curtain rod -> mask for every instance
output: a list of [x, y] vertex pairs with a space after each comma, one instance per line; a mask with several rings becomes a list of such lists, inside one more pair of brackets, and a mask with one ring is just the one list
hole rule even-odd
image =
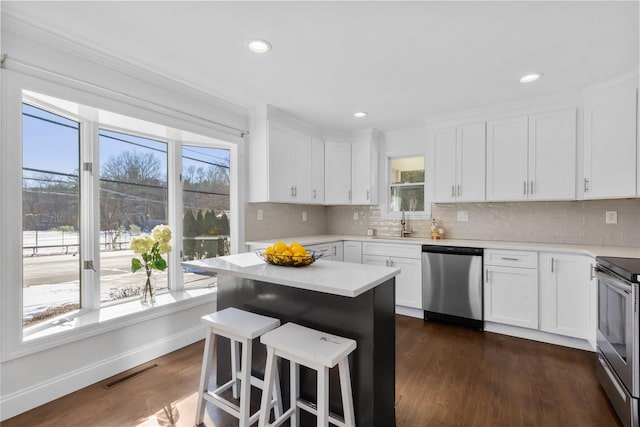
[[54, 77], [75, 83], [79, 83], [86, 86], [120, 96], [148, 104], [183, 115], [224, 128], [219, 130], [223, 131], [235, 136], [239, 136], [242, 138], [250, 133], [248, 130], [238, 128], [222, 123], [218, 122], [193, 114], [176, 109], [122, 92], [72, 77], [66, 76], [56, 72], [37, 66], [32, 65], [8, 56], [6, 53], [0, 56], [0, 68], [7, 69], [6, 63], [9, 58], [9, 64], [14, 63], [26, 68], [40, 72], [45, 73]]

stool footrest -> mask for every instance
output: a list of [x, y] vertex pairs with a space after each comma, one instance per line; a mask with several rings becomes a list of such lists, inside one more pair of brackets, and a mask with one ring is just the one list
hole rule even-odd
[[[296, 403], [299, 408], [304, 410], [312, 414], [317, 416], [317, 404], [299, 398]], [[331, 424], [333, 424], [339, 427], [346, 427], [344, 420], [344, 418], [330, 412], [328, 417]]]
[[[231, 415], [239, 419], [240, 417], [240, 408], [235, 404], [229, 401], [223, 397], [213, 392], [207, 391], [203, 396], [204, 399], [218, 407], [226, 412]], [[254, 414], [250, 415], [249, 420], [250, 425], [256, 422], [259, 418], [260, 412], [258, 409]], [[271, 403], [271, 408], [277, 403], [276, 399], [273, 399]]]
[[279, 426], [285, 421], [294, 413], [295, 409], [296, 408], [289, 408], [288, 410], [284, 412], [281, 416], [276, 419], [275, 419], [273, 423], [268, 424], [269, 427], [277, 427]]

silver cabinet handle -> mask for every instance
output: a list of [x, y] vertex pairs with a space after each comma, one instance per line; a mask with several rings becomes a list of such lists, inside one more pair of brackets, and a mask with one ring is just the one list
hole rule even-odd
[[519, 261], [519, 259], [518, 258], [502, 257], [501, 258], [502, 260], [511, 261]]
[[461, 196], [461, 186], [459, 183], [457, 186], [457, 195], [460, 196]]
[[317, 196], [317, 191], [318, 190], [314, 189], [312, 195], [313, 193], [313, 199], [315, 200]]
[[588, 192], [589, 190], [589, 178], [584, 178], [584, 192]]
[[485, 270], [485, 283], [489, 283], [489, 271], [487, 267]]
[[523, 183], [523, 195], [526, 195], [527, 193], [527, 183], [525, 180]]
[[455, 185], [452, 185], [451, 188], [451, 197], [455, 197]]
[[350, 200], [351, 202], [352, 198], [352, 192], [350, 189], [348, 192], [348, 200]]
[[595, 265], [593, 264], [591, 264], [590, 273], [590, 280], [594, 280], [595, 278]]
[[290, 189], [290, 195], [291, 197], [295, 197], [294, 194], [294, 186], [291, 186]]
[[529, 191], [531, 195], [534, 193], [534, 182], [532, 179], [530, 182], [530, 186]]
[[370, 190], [367, 190], [366, 195], [366, 200], [369, 200], [370, 198]]
[[297, 186], [294, 186], [294, 197], [298, 198], [297, 197]]
[[552, 256], [551, 261], [551, 273], [554, 273], [554, 266], [555, 260]]

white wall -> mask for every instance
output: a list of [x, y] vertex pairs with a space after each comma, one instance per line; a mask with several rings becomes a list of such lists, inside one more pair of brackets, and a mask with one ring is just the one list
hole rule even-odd
[[[10, 212], [4, 211], [13, 203], [3, 197], [0, 213], [0, 303], [2, 309], [0, 347], [3, 353], [0, 368], [0, 421], [10, 417], [201, 339], [203, 335], [199, 317], [215, 310], [215, 294], [199, 297], [188, 303], [180, 302], [160, 316], [149, 315], [118, 320], [116, 327], [97, 328], [95, 333], [87, 334], [91, 327], [71, 340], [66, 332], [60, 335], [61, 345], [49, 344], [40, 349], [27, 346], [29, 351], [15, 351], [21, 344], [20, 308], [21, 264], [15, 245], [21, 230], [19, 206]], [[234, 143], [243, 142], [243, 131], [249, 127], [249, 117], [245, 109], [181, 84], [144, 71], [135, 66], [94, 52], [79, 44], [31, 26], [14, 17], [2, 15], [2, 53], [9, 55], [3, 71], [2, 112], [2, 143], [0, 151], [0, 162], [8, 159], [20, 164], [20, 151], [11, 142], [20, 132], [21, 120], [6, 119], [7, 98], [18, 94], [15, 88], [5, 91], [7, 82], [30, 80], [45, 86], [51, 84], [63, 89], [59, 96], [87, 105]], [[4, 190], [15, 183], [16, 179], [3, 173], [0, 180], [0, 187]], [[239, 196], [231, 198], [236, 207], [245, 204], [240, 186]], [[236, 151], [237, 163], [243, 162], [245, 154], [242, 149]], [[240, 165], [237, 180], [243, 185], [244, 165]], [[237, 228], [242, 229], [243, 219], [242, 215], [234, 220]], [[9, 104], [16, 111], [15, 98]], [[6, 79], [11, 74], [17, 79]]]

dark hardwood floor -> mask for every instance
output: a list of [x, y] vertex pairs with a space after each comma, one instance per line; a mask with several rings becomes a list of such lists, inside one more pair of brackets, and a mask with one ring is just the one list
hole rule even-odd
[[[397, 315], [396, 406], [397, 427], [502, 426], [545, 426], [616, 427], [620, 425], [595, 376], [595, 357], [592, 353], [490, 333], [479, 332]], [[135, 426], [193, 426], [196, 400], [203, 345], [201, 341], [153, 361], [133, 370], [152, 367], [143, 373], [120, 382], [129, 372], [93, 385], [3, 422], [2, 427], [49, 426], [99, 426], [112, 427]], [[237, 421], [217, 408], [208, 407], [206, 422], [207, 427], [237, 426]]]

